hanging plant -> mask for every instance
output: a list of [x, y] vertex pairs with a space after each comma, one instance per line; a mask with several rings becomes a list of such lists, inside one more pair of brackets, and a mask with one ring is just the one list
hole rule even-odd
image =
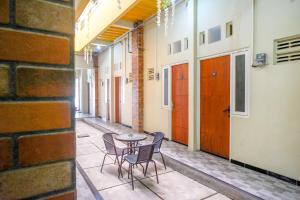
[[157, 25], [160, 26], [161, 22], [161, 2], [162, 4], [161, 0], [157, 0]]
[[165, 34], [166, 36], [168, 31], [168, 27], [170, 12], [170, 7], [172, 12], [171, 15], [172, 19], [171, 22], [172, 26], [174, 24], [175, 8], [175, 0], [157, 0], [157, 25], [160, 26], [161, 22], [161, 13], [163, 10], [164, 14], [164, 20], [165, 30]]

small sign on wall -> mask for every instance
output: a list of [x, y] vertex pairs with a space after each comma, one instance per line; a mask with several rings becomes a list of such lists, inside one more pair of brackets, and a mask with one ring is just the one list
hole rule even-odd
[[129, 73], [128, 80], [129, 83], [132, 82], [132, 73]]
[[154, 68], [148, 68], [148, 80], [154, 80]]

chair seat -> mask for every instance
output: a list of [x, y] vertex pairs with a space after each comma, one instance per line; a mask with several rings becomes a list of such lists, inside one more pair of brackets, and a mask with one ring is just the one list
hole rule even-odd
[[124, 150], [124, 154], [124, 155], [128, 154], [128, 149], [125, 149], [125, 150], [123, 148], [116, 148], [116, 152], [118, 156], [122, 156], [123, 151]]
[[124, 158], [124, 160], [125, 160], [131, 164], [136, 164], [138, 156], [137, 154], [128, 154], [130, 155], [126, 155]]

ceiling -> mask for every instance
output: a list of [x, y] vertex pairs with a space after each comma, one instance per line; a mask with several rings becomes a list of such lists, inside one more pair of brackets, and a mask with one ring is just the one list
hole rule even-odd
[[[134, 23], [138, 21], [143, 21], [155, 14], [157, 9], [156, 6], [156, 0], [140, 0], [135, 6], [123, 15], [120, 19]], [[119, 27], [113, 24], [113, 25], [107, 27], [107, 29], [101, 34], [97, 37], [97, 39], [105, 41], [112, 42], [130, 30], [132, 28], [120, 27]]]
[[[147, 19], [155, 14], [157, 9], [156, 6], [156, 0], [138, 0], [138, 1], [134, 6], [122, 13], [120, 13], [120, 16], [115, 19], [116, 23], [111, 24], [104, 28], [103, 29], [95, 39], [98, 41], [109, 42], [111, 43], [121, 36], [128, 32], [129, 30], [133, 28], [133, 24], [138, 21], [143, 21]], [[75, 0], [75, 7], [76, 11], [75, 14], [75, 18], [78, 19], [86, 6], [88, 4], [89, 0]], [[123, 25], [124, 23], [120, 25], [118, 21], [126, 22], [128, 24], [132, 24], [130, 25]], [[106, 1], [111, 1], [111, 3], [115, 3], [114, 1], [110, 0], [103, 0]]]

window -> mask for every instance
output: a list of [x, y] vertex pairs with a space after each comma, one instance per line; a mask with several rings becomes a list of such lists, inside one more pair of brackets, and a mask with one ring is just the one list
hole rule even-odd
[[213, 43], [221, 40], [221, 26], [215, 26], [217, 27], [210, 28], [208, 31], [208, 43]]
[[179, 40], [173, 43], [173, 54], [180, 53], [181, 51], [181, 40]]
[[201, 45], [205, 44], [205, 32], [203, 31], [204, 32], [200, 32], [199, 35], [199, 44]]
[[171, 55], [172, 53], [172, 51], [171, 44], [168, 44], [168, 55]]
[[226, 22], [226, 38], [227, 38], [233, 35], [233, 27], [232, 22], [228, 22], [227, 24]]
[[233, 97], [232, 106], [233, 110], [232, 115], [248, 116], [249, 107], [248, 102], [249, 104], [249, 82], [248, 84], [249, 78], [249, 73], [250, 67], [248, 55], [248, 51], [242, 51], [244, 52], [240, 52], [232, 54], [232, 74], [233, 92], [232, 90]]
[[162, 72], [163, 76], [162, 74], [162, 90], [163, 94], [162, 97], [163, 97], [162, 101], [163, 107], [168, 107], [169, 105], [169, 80], [170, 82], [169, 77], [169, 67], [167, 66], [165, 67], [163, 67]]

